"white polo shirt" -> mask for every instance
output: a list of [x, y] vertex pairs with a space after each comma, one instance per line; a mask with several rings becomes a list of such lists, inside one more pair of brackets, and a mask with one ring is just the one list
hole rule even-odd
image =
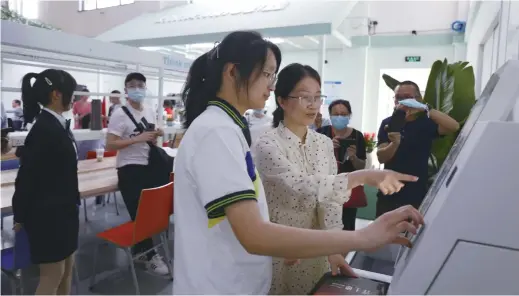
[[[119, 150], [116, 157], [116, 167], [119, 168], [129, 164], [138, 165], [148, 165], [149, 144], [145, 143], [136, 143]], [[135, 125], [127, 115], [122, 108], [116, 108], [113, 112], [108, 125], [107, 132], [123, 139], [129, 139], [138, 135], [139, 135]], [[144, 105], [142, 110], [137, 110], [129, 105], [126, 106], [137, 122], [141, 122], [141, 119], [144, 117], [148, 123], [156, 124], [156, 119], [155, 112]]]
[[248, 131], [246, 122], [236, 109], [223, 100], [215, 99], [209, 103], [209, 107], [191, 124], [184, 136], [175, 160], [175, 185], [174, 189], [175, 227], [174, 249], [175, 249], [173, 294], [179, 295], [186, 294], [267, 294], [270, 288], [272, 275], [272, 262], [270, 257], [251, 255], [245, 250], [237, 239], [225, 215], [225, 209], [227, 205], [245, 200], [255, 200], [265, 222], [269, 220], [268, 211], [264, 189], [251, 157], [248, 140], [245, 135]]

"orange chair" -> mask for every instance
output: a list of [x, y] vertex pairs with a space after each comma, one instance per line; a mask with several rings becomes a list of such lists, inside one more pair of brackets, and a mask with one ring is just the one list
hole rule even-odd
[[[131, 221], [97, 234], [97, 237], [125, 251], [129, 259], [134, 284], [137, 294], [140, 294], [139, 287], [135, 271], [133, 260], [161, 246], [164, 250], [171, 279], [173, 279], [173, 272], [169, 250], [168, 241], [165, 234], [168, 231], [170, 222], [169, 218], [172, 212], [173, 204], [173, 182], [160, 187], [149, 189], [144, 189], [141, 194], [136, 216], [135, 221]], [[161, 243], [143, 253], [133, 256], [131, 252], [131, 247], [140, 242], [151, 237], [160, 234]], [[91, 280], [90, 289], [92, 289], [95, 283], [96, 271], [96, 260], [98, 249], [101, 244], [96, 247], [94, 254], [93, 272]]]
[[[116, 198], [116, 192], [110, 192], [107, 197], [103, 198], [103, 206], [110, 202], [110, 198], [113, 194], [116, 213], [118, 215], [119, 215], [117, 199]], [[96, 151], [87, 151], [87, 154], [86, 159], [96, 159], [97, 155]], [[114, 157], [117, 155], [117, 151], [106, 151], [105, 150], [104, 155], [105, 158], [110, 157]], [[83, 199], [83, 203], [85, 218], [85, 220], [87, 220], [86, 201], [86, 199]]]

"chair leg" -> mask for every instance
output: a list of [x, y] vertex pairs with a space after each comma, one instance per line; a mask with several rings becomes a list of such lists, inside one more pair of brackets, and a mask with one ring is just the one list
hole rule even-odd
[[18, 295], [18, 291], [17, 286], [18, 284], [16, 279], [12, 278], [10, 278], [10, 282], [11, 290], [12, 295]]
[[136, 295], [140, 295], [139, 285], [137, 279], [135, 268], [132, 255], [131, 248], [126, 248], [124, 249], [128, 256], [130, 262], [130, 266], [132, 274], [132, 276], [136, 292]]
[[87, 212], [86, 199], [87, 198], [83, 198], [83, 206], [84, 210], [85, 222], [88, 222]]
[[0, 223], [1, 223], [0, 230], [3, 230], [4, 221], [4, 217], [2, 214], [1, 218], [1, 222]]
[[102, 244], [97, 244], [94, 249], [93, 264], [93, 271], [91, 276], [89, 290], [92, 291], [95, 284], [96, 272], [96, 266], [98, 251]]
[[117, 201], [116, 192], [113, 192], [114, 200], [115, 207], [116, 211], [116, 213], [119, 217], [120, 213], [119, 215], [118, 205]]
[[172, 260], [170, 252], [169, 243], [165, 233], [162, 233], [160, 236], [165, 255], [167, 262], [166, 261], [171, 278], [172, 281], [173, 279], [173, 271]]
[[19, 281], [20, 293], [21, 295], [25, 295], [24, 290], [24, 281], [23, 270], [20, 270]]

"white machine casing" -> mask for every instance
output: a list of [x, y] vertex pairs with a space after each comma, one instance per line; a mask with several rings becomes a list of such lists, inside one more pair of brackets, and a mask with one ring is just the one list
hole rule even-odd
[[421, 295], [434, 294], [491, 295], [502, 294], [515, 295], [519, 294], [519, 181], [519, 85], [517, 81], [519, 74], [519, 61], [509, 61], [493, 75], [475, 106], [449, 155], [424, 201], [421, 209], [425, 216], [425, 224], [412, 239], [414, 245], [412, 249], [400, 249], [401, 253], [397, 261], [388, 294], [408, 294]]

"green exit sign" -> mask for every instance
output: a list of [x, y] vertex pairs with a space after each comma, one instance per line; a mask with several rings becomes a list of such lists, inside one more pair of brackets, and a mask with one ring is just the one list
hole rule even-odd
[[421, 60], [421, 56], [406, 56], [405, 58], [405, 62], [420, 62]]

